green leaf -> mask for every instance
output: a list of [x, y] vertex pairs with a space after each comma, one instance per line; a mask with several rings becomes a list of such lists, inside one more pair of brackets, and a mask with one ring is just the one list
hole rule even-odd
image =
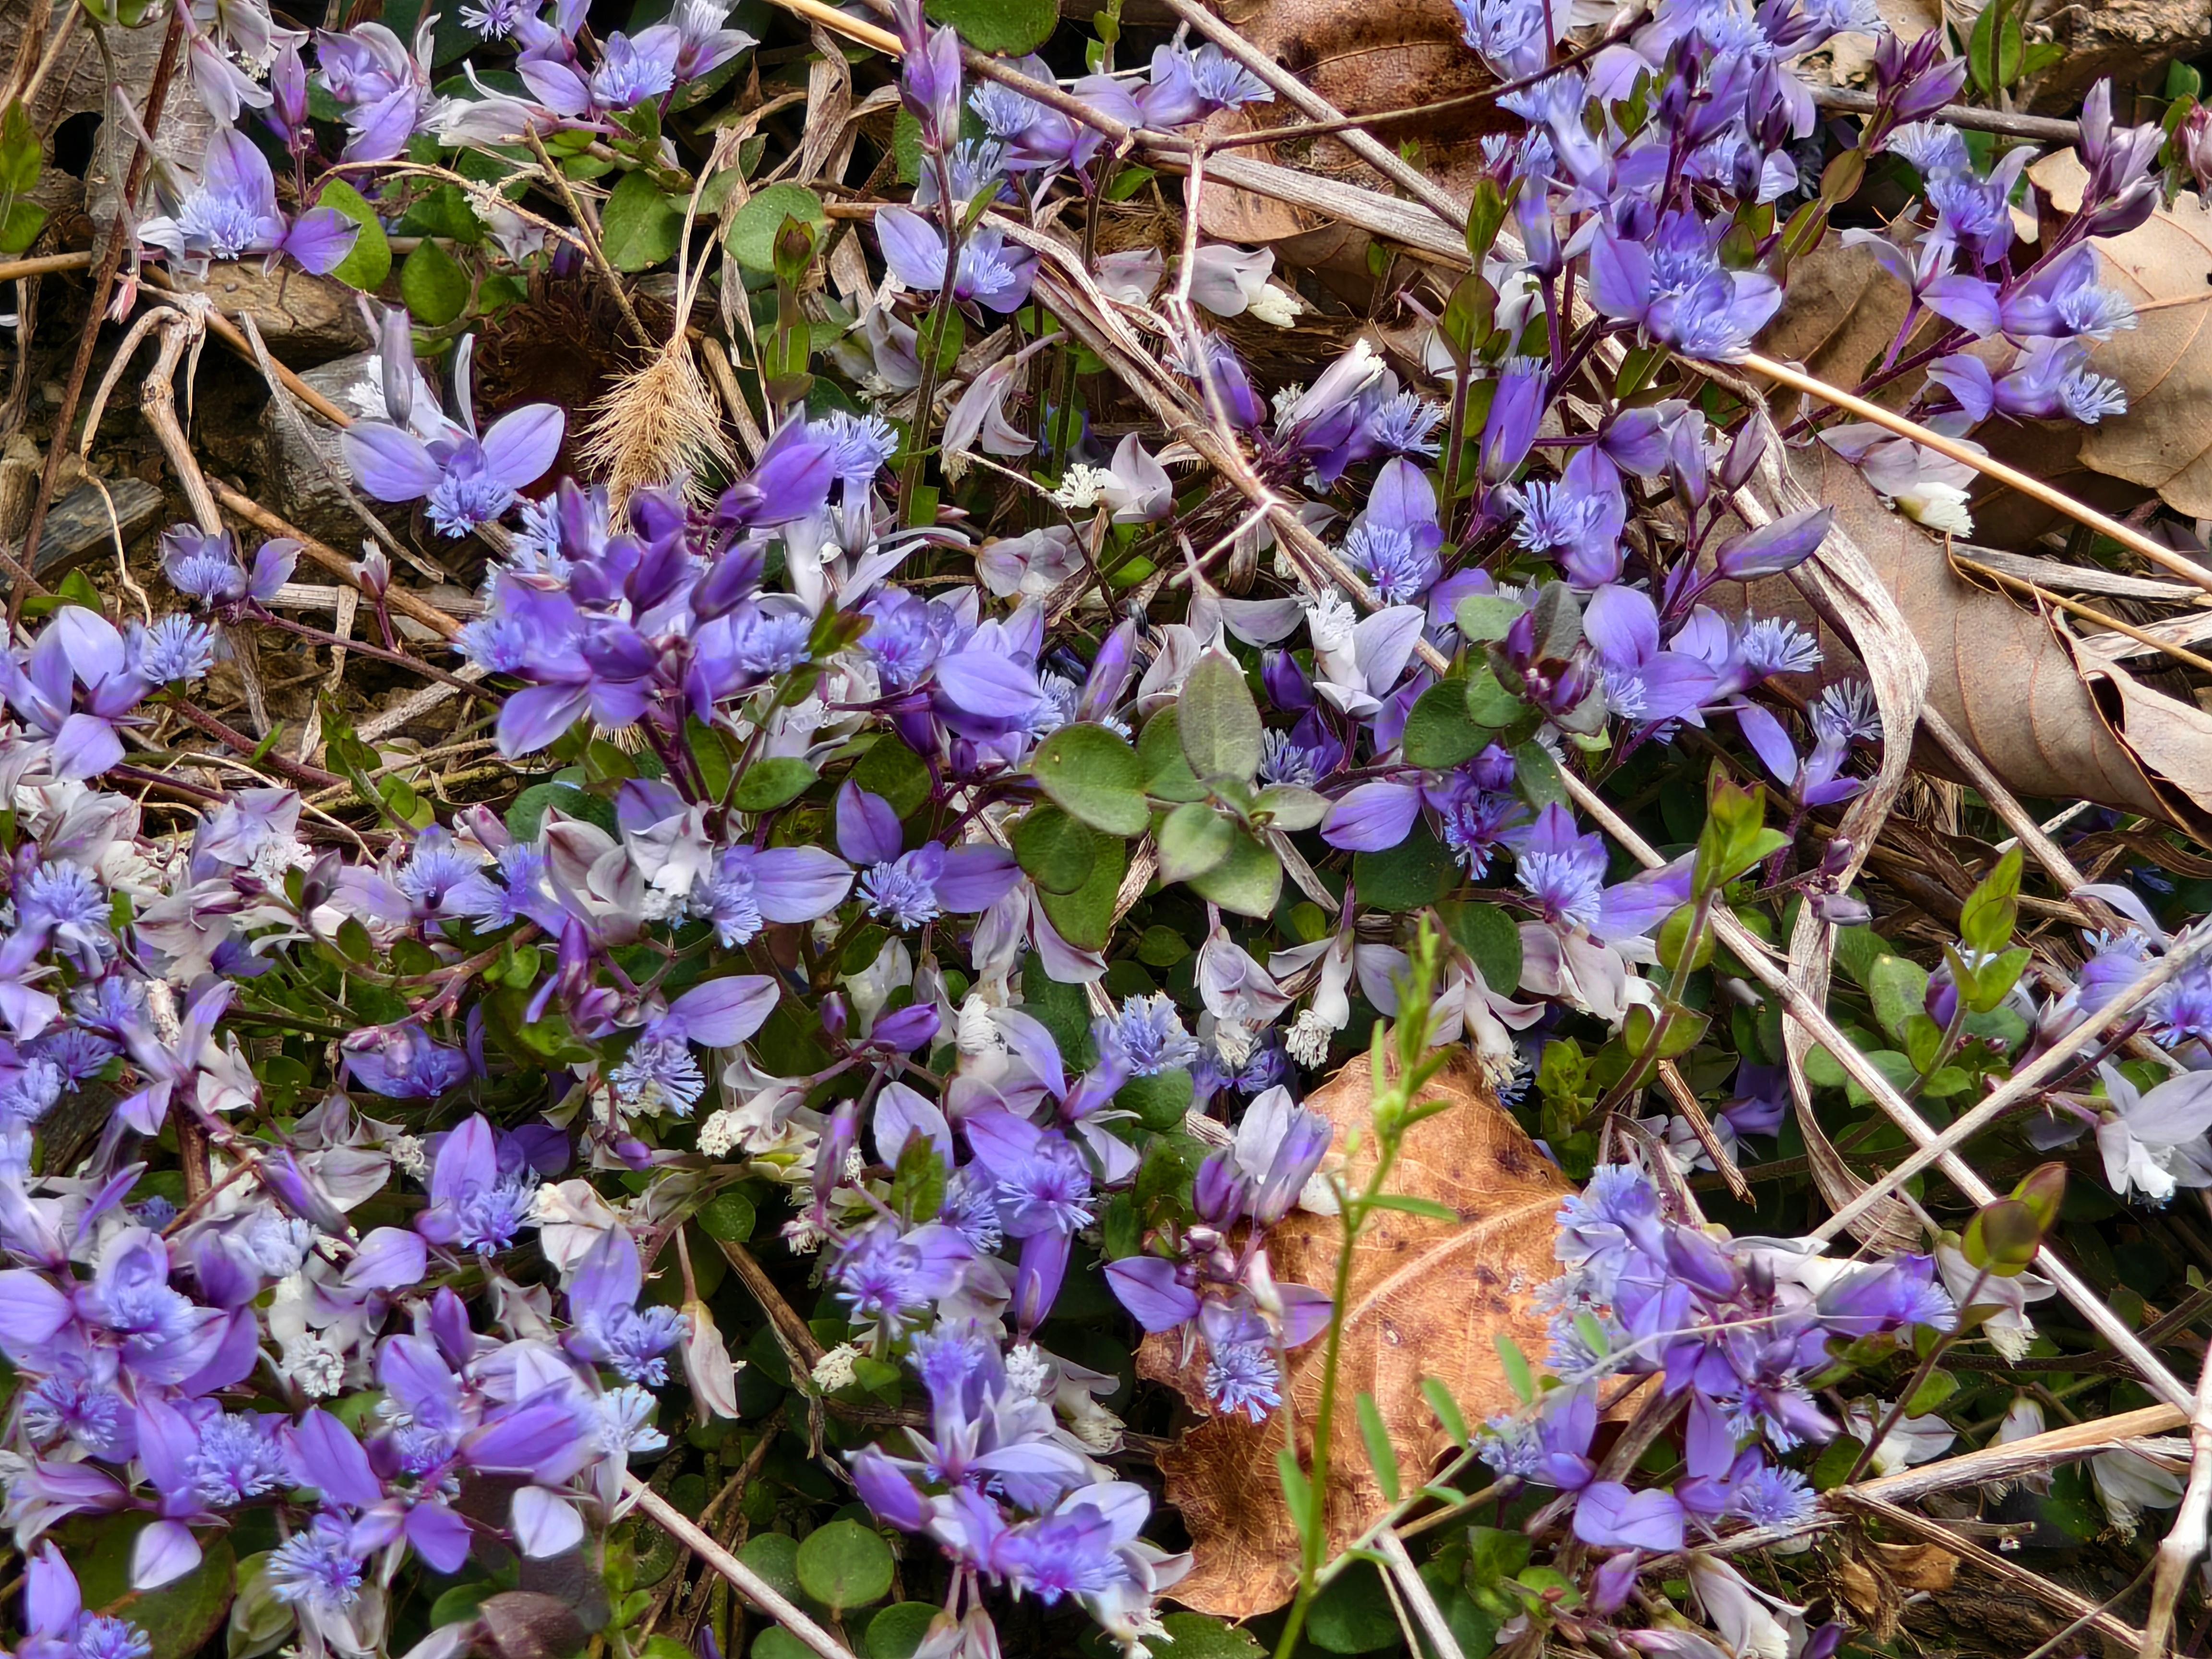
[[1826, 1492], [1841, 1486], [1865, 1449], [1864, 1443], [1848, 1435], [1843, 1435], [1830, 1442], [1815, 1461], [1808, 1476], [1816, 1491]]
[[1203, 781], [1230, 780], [1249, 783], [1256, 772], [1263, 755], [1261, 716], [1245, 677], [1233, 659], [1216, 651], [1201, 656], [1187, 679], [1176, 705], [1181, 744], [1193, 775]]
[[678, 200], [662, 191], [645, 168], [626, 173], [612, 190], [602, 210], [601, 242], [609, 262], [618, 270], [631, 272], [647, 270], [673, 258], [680, 247], [687, 200]]
[[1531, 739], [1518, 745], [1514, 751], [1516, 764], [1516, 787], [1524, 800], [1539, 811], [1548, 805], [1571, 805], [1571, 798], [1557, 759], [1539, 742]]
[[875, 1613], [867, 1626], [864, 1643], [866, 1659], [911, 1659], [941, 1610], [934, 1604], [925, 1602], [897, 1602]]
[[1094, 828], [1121, 837], [1139, 835], [1150, 825], [1150, 812], [1144, 794], [1141, 762], [1138, 755], [1121, 738], [1102, 725], [1074, 722], [1057, 729], [1039, 744], [1030, 763], [1031, 775], [1046, 796], [1070, 814]]
[[1493, 594], [1471, 594], [1460, 600], [1455, 614], [1455, 623], [1462, 636], [1470, 642], [1481, 643], [1504, 640], [1513, 624], [1528, 609], [1518, 601]]
[[699, 1210], [696, 1220], [708, 1237], [722, 1243], [744, 1243], [752, 1237], [757, 1212], [752, 1200], [743, 1192], [733, 1188], [719, 1193]]
[[1249, 1632], [1198, 1613], [1170, 1611], [1160, 1617], [1165, 1635], [1144, 1637], [1145, 1645], [1154, 1659], [1263, 1659], [1264, 1650]]
[[799, 799], [819, 775], [809, 763], [794, 757], [776, 757], [754, 761], [739, 776], [731, 802], [738, 811], [755, 814], [777, 810]]
[[1193, 954], [1193, 944], [1175, 929], [1157, 923], [1146, 928], [1139, 940], [1136, 952], [1138, 960], [1146, 966], [1163, 969], [1171, 967]]
[[1240, 915], [1263, 919], [1273, 913], [1281, 886], [1282, 866], [1276, 854], [1242, 829], [1233, 829], [1228, 854], [1218, 864], [1188, 882], [1192, 890], [1224, 909]]
[[4, 218], [0, 220], [0, 252], [12, 256], [24, 252], [37, 239], [46, 220], [46, 210], [36, 203], [17, 200], [9, 204]]
[[1127, 864], [1127, 842], [1111, 836], [1100, 838], [1097, 859], [1085, 884], [1072, 894], [1057, 894], [1040, 890], [1039, 902], [1054, 926], [1068, 943], [1081, 950], [1103, 951], [1109, 940], [1114, 906]]
[[1386, 1502], [1395, 1505], [1401, 1495], [1401, 1485], [1398, 1460], [1387, 1426], [1371, 1394], [1363, 1389], [1356, 1397], [1358, 1424], [1371, 1468]]
[[1156, 799], [1180, 802], [1202, 800], [1206, 792], [1185, 758], [1182, 747], [1177, 706], [1170, 704], [1158, 710], [1148, 721], [1140, 734], [1138, 750], [1146, 792]]
[[402, 264], [399, 281], [402, 299], [412, 317], [427, 326], [441, 327], [459, 319], [468, 301], [471, 286], [465, 271], [437, 241], [424, 240]]
[[846, 1610], [877, 1602], [890, 1592], [896, 1565], [890, 1547], [877, 1531], [852, 1520], [839, 1520], [817, 1528], [799, 1546], [794, 1564], [804, 1592], [839, 1616]]
[[1440, 1379], [1434, 1376], [1423, 1376], [1420, 1385], [1423, 1395], [1440, 1425], [1456, 1448], [1465, 1449], [1470, 1443], [1469, 1431], [1464, 1415], [1448, 1386]]
[[392, 254], [388, 239], [373, 207], [349, 183], [334, 177], [325, 180], [315, 200], [317, 205], [335, 210], [353, 222], [360, 229], [351, 251], [329, 274], [337, 280], [363, 293], [373, 293], [382, 287], [391, 273]]
[[1273, 785], [1260, 791], [1253, 804], [1254, 814], [1266, 814], [1274, 828], [1294, 833], [1316, 827], [1324, 820], [1331, 805], [1328, 798], [1313, 790], [1293, 785]]
[[1310, 1537], [1316, 1529], [1312, 1512], [1312, 1492], [1310, 1481], [1302, 1470], [1293, 1452], [1285, 1447], [1277, 1449], [1276, 1459], [1279, 1480], [1284, 1494], [1286, 1510], [1301, 1539]]
[[1528, 714], [1528, 705], [1501, 684], [1494, 672], [1487, 665], [1478, 668], [1464, 684], [1468, 716], [1474, 724], [1493, 732], [1515, 726]]
[[547, 811], [556, 809], [568, 817], [590, 822], [612, 834], [617, 830], [613, 805], [604, 799], [567, 783], [552, 782], [535, 785], [523, 791], [507, 810], [506, 825], [520, 842], [535, 842], [539, 836]]
[[1445, 906], [1443, 916], [1452, 939], [1467, 954], [1491, 991], [1508, 996], [1517, 988], [1522, 961], [1522, 948], [1518, 926], [1500, 907], [1491, 903], [1465, 902]]
[[851, 775], [854, 785], [882, 797], [902, 820], [908, 817], [927, 800], [932, 781], [927, 763], [904, 744], [887, 736], [880, 738], [862, 756]]
[[1380, 1574], [1370, 1564], [1362, 1562], [1346, 1568], [1315, 1599], [1309, 1612], [1307, 1631], [1313, 1645], [1330, 1654], [1362, 1654], [1400, 1647], [1403, 1639], [1397, 1618]]
[[1457, 884], [1459, 871], [1455, 860], [1424, 824], [1417, 823], [1405, 840], [1394, 848], [1354, 855], [1352, 882], [1358, 897], [1364, 905], [1389, 912], [1409, 911], [1438, 901]]
[[928, 0], [927, 9], [931, 20], [954, 26], [969, 46], [987, 53], [1021, 56], [1036, 51], [1052, 35], [1060, 18], [1056, 0]]
[[1494, 1334], [1493, 1342], [1501, 1361], [1506, 1379], [1519, 1401], [1525, 1406], [1535, 1401], [1538, 1390], [1533, 1369], [1527, 1357], [1510, 1334], [1500, 1330]]
[[786, 218], [795, 219], [814, 229], [818, 238], [830, 224], [821, 198], [813, 191], [796, 184], [777, 183], [768, 185], [748, 200], [733, 216], [725, 241], [731, 255], [747, 269], [767, 276], [774, 271], [776, 240]]
[[12, 100], [0, 121], [0, 190], [22, 195], [36, 187], [42, 168], [42, 148], [22, 100]]
[[1908, 1416], [1923, 1416], [1936, 1412], [1959, 1389], [1958, 1377], [1938, 1368], [1930, 1373], [1907, 1401], [1905, 1408]]
[[1115, 1105], [1134, 1112], [1143, 1127], [1161, 1133], [1181, 1126], [1194, 1096], [1194, 1081], [1188, 1069], [1176, 1069], [1134, 1079], [1123, 1085], [1115, 1096]]
[[181, 1577], [149, 1591], [133, 1591], [130, 1586], [132, 1553], [138, 1533], [155, 1519], [152, 1515], [125, 1513], [95, 1519], [75, 1518], [52, 1534], [76, 1576], [84, 1608], [137, 1624], [151, 1644], [147, 1659], [184, 1659], [192, 1655], [222, 1626], [232, 1601], [237, 1564], [229, 1541], [220, 1530], [199, 1533], [204, 1556], [198, 1565]]
[[1962, 906], [1960, 927], [1960, 939], [1976, 954], [1984, 957], [1996, 955], [2010, 944], [2016, 923], [2022, 866], [2021, 849], [2015, 847], [2005, 854], [1992, 871], [1974, 890]]
[[1459, 1211], [1440, 1202], [1409, 1194], [1385, 1193], [1366, 1200], [1370, 1207], [1406, 1213], [1447, 1224], [1458, 1224], [1462, 1218]]
[[1912, 1015], [1923, 1013], [1929, 976], [1927, 972], [1908, 960], [1890, 954], [1877, 957], [1867, 972], [1865, 982], [1875, 1019], [1893, 1039], [1904, 1042], [1906, 1024]]
[[803, 1592], [795, 1565], [799, 1543], [787, 1534], [770, 1532], [755, 1534], [738, 1552], [738, 1559], [787, 1598], [796, 1600]]
[[1088, 826], [1058, 806], [1047, 803], [1032, 807], [1013, 827], [1011, 838], [1017, 861], [1042, 890], [1063, 894], [1079, 891], [1089, 877], [1097, 856], [1097, 837]]
[[1236, 824], [1202, 802], [1182, 804], [1166, 816], [1158, 832], [1159, 878], [1164, 884], [1191, 882], [1215, 869], [1229, 858], [1238, 832]]
[[1470, 718], [1465, 690], [1458, 682], [1444, 681], [1431, 687], [1419, 699], [1407, 718], [1402, 739], [1402, 753], [1407, 764], [1431, 770], [1448, 770], [1476, 756], [1492, 742], [1492, 733]]

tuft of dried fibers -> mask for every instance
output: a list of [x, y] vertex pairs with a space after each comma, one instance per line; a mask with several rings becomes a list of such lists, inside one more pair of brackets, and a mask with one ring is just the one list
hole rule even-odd
[[694, 359], [687, 335], [680, 330], [651, 362], [623, 377], [597, 406], [580, 455], [586, 468], [605, 477], [611, 501], [618, 506], [635, 489], [668, 483], [711, 459], [732, 468], [735, 458], [722, 428], [720, 407]]

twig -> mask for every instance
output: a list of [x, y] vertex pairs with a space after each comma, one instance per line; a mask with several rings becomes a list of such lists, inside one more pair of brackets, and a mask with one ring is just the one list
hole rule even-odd
[[[354, 424], [356, 417], [337, 404], [298, 376], [295, 372], [280, 362], [273, 364], [276, 377], [288, 391], [331, 425], [343, 429]], [[255, 353], [244, 331], [211, 303], [204, 308], [204, 316], [209, 332], [235, 354], [251, 362], [255, 361]], [[143, 276], [149, 285], [166, 293], [179, 293], [173, 280], [157, 267], [149, 267]]]
[[621, 279], [607, 258], [599, 237], [569, 183], [566, 173], [551, 160], [533, 125], [526, 127], [524, 137], [546, 178], [553, 184], [568, 209], [589, 258], [639, 342], [650, 347], [660, 343], [643, 325]]
[[[1978, 108], [1962, 105], [1944, 105], [1923, 118], [1954, 127], [2065, 145], [2078, 144], [2081, 137], [2078, 122]], [[1881, 105], [1875, 94], [1850, 89], [1813, 85], [1806, 88], [1814, 106], [1850, 113], [1874, 114]]]
[[88, 268], [92, 264], [94, 256], [89, 250], [51, 254], [0, 262], [0, 281], [15, 280]]
[[1861, 1490], [1846, 1499], [1850, 1507], [1972, 1563], [2006, 1583], [2027, 1592], [2069, 1617], [2091, 1626], [2112, 1639], [2131, 1645], [2139, 1645], [2144, 1633], [2095, 1604], [1933, 1521], [1878, 1498], [1867, 1498]]
[[819, 1659], [855, 1659], [852, 1652], [666, 1500], [629, 1474], [625, 1475], [625, 1488], [638, 1511], [653, 1520], [724, 1577], [741, 1595], [774, 1620]]
[[2157, 993], [2212, 947], [2212, 928], [2194, 938], [2183, 939], [2096, 1012], [2084, 1017], [2051, 1042], [2046, 1048], [1941, 1133], [1923, 1140], [1920, 1148], [1813, 1231], [1814, 1239], [1832, 1237], [1887, 1193], [1939, 1161], [1948, 1163], [1954, 1158], [1954, 1150], [2075, 1066], [2080, 1048], [2127, 1021]]
[[[1774, 960], [1770, 948], [1724, 908], [1717, 908], [1715, 920], [1719, 939], [1819, 1044], [1827, 1049], [1838, 1065], [1922, 1150], [1906, 1162], [1920, 1169], [1935, 1163], [1970, 1201], [1981, 1206], [1995, 1201], [1999, 1194], [1931, 1128], [1877, 1066], [1839, 1031], [1820, 1005], [1804, 993]], [[2035, 1264], [2100, 1335], [2135, 1364], [2147, 1389], [2175, 1407], [2189, 1410], [2195, 1395], [2046, 1242]], [[1638, 831], [1572, 771], [1561, 774], [1571, 800], [1649, 869], [1665, 862]], [[1971, 1113], [1951, 1127], [1954, 1132], [1975, 1115]], [[2144, 989], [2140, 980], [2130, 994]], [[2199, 944], [2212, 944], [2211, 933]]]
[[1953, 563], [2015, 592], [2023, 592], [2119, 634], [2200, 672], [2212, 675], [2212, 661], [2179, 645], [2162, 639], [2136, 625], [2120, 619], [2027, 580], [2008, 574], [1954, 552]]
[[1464, 1659], [1464, 1654], [1425, 1580], [1421, 1577], [1398, 1533], [1386, 1528], [1377, 1537], [1375, 1547], [1389, 1565], [1389, 1580], [1401, 1595], [1437, 1659]]
[[[112, 222], [96, 266], [88, 319], [53, 425], [54, 433], [22, 539], [20, 563], [0, 549], [0, 561], [12, 574], [7, 617], [11, 635], [26, 598], [46, 590], [33, 577], [38, 545], [57, 488], [67, 441], [99, 342], [101, 321], [118, 267], [134, 234], [132, 206], [143, 177], [149, 154], [147, 144], [134, 139]], [[146, 135], [156, 134], [184, 44], [185, 11], [172, 10], [147, 96], [142, 124]]]
[[[216, 499], [224, 509], [269, 535], [295, 539], [305, 556], [359, 590], [362, 583], [354, 570], [355, 562], [296, 527], [258, 503], [218, 481], [212, 485]], [[433, 629], [449, 640], [459, 636], [463, 625], [447, 612], [406, 589], [395, 586], [387, 589], [384, 599], [391, 609]]]
[[2203, 588], [2212, 592], [2212, 572], [2130, 526], [2093, 509], [2042, 481], [1872, 402], [1758, 353], [1747, 353], [1739, 362], [1754, 373], [1808, 397], [1817, 398], [1980, 472], [2070, 518]]
[[2208, 1510], [2212, 1510], [2212, 1350], [2208, 1350], [2189, 1426], [2192, 1451], [2190, 1477], [2172, 1525], [2158, 1549], [2149, 1608], [2138, 1651], [2138, 1659], [2157, 1659], [2165, 1650], [2172, 1627], [2175, 1606], [2187, 1572], [2207, 1547]]

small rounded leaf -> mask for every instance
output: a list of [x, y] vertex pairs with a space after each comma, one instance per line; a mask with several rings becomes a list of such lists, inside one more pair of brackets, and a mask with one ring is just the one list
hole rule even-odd
[[1058, 806], [1093, 828], [1120, 837], [1140, 835], [1151, 819], [1143, 789], [1142, 767], [1136, 753], [1123, 739], [1103, 726], [1077, 722], [1059, 728], [1040, 743], [1031, 761], [1031, 773], [1041, 790]]
[[894, 1571], [893, 1556], [888, 1545], [878, 1532], [854, 1521], [834, 1521], [811, 1534], [798, 1547], [795, 1568], [804, 1593], [837, 1613], [880, 1600], [890, 1592]]

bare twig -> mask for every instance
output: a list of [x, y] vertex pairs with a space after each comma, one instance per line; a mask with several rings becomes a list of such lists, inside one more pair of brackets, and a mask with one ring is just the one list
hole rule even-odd
[[2172, 1627], [2175, 1606], [2187, 1573], [2207, 1547], [2208, 1510], [2212, 1510], [2212, 1350], [2208, 1350], [2189, 1426], [2191, 1446], [2191, 1474], [2172, 1525], [2157, 1553], [2150, 1605], [2138, 1650], [2138, 1659], [2160, 1659]]
[[666, 1500], [632, 1475], [625, 1475], [625, 1489], [637, 1509], [722, 1575], [741, 1595], [771, 1618], [820, 1659], [855, 1659], [851, 1651]]

